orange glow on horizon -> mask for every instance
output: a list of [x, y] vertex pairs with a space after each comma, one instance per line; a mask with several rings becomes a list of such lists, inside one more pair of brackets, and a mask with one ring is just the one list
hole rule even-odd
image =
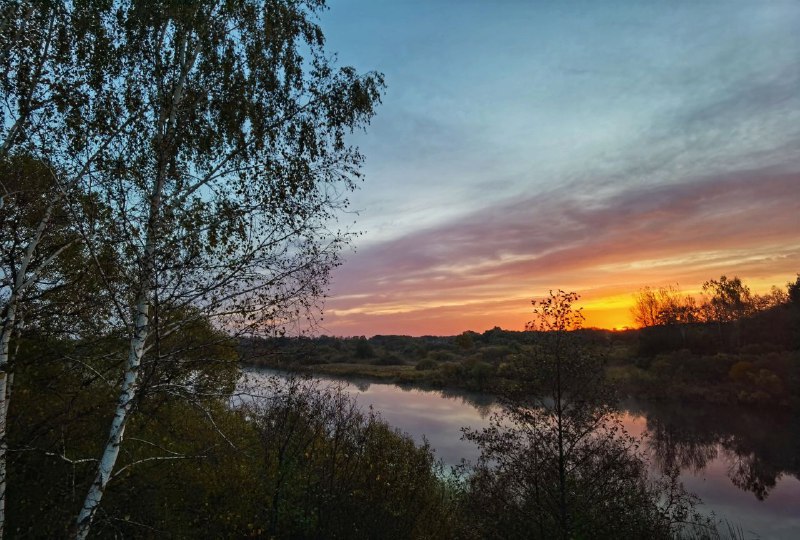
[[[439, 303], [432, 297], [417, 304], [365, 305], [349, 308], [336, 307], [326, 312], [326, 322], [332, 318], [334, 323], [318, 329], [319, 334], [344, 336], [403, 335], [456, 335], [466, 331], [482, 332], [497, 327], [507, 330], [524, 330], [526, 324], [534, 318], [531, 298], [541, 299], [547, 294], [527, 295], [521, 293], [499, 300], [486, 299], [461, 302], [443, 300]], [[581, 296], [575, 307], [581, 309], [585, 318], [583, 327], [618, 331], [637, 328], [631, 312], [635, 299], [635, 294], [644, 286], [657, 287], [670, 285], [669, 280], [658, 283], [629, 284], [583, 291], [575, 286]], [[774, 285], [785, 290], [786, 282], [793, 281], [794, 276], [768, 277], [750, 279], [742, 278], [753, 294], [765, 294]], [[702, 299], [700, 286], [690, 289], [682, 289], [682, 294], [694, 296], [700, 304]]]
[[592, 298], [588, 300], [579, 302], [585, 319], [583, 326], [586, 328], [596, 328], [612, 330], [628, 327], [632, 328], [636, 326], [631, 313], [631, 309], [634, 303], [633, 293], [627, 294], [616, 294]]
[[530, 299], [546, 296], [550, 288], [580, 293], [587, 327], [610, 329], [635, 326], [630, 311], [636, 293], [643, 287], [675, 286], [699, 299], [703, 282], [723, 276], [738, 277], [756, 294], [764, 294], [774, 285], [784, 290], [787, 282], [795, 280], [800, 266], [800, 243], [797, 238], [800, 203], [796, 190], [800, 173], [775, 174], [756, 171], [730, 176], [726, 173], [667, 185], [626, 190], [623, 194], [592, 197], [592, 204], [570, 192], [553, 194], [542, 201], [534, 198], [495, 204], [436, 226], [408, 232], [364, 248], [336, 271], [322, 331], [334, 335], [404, 334], [409, 335], [455, 335], [467, 330], [482, 331], [496, 327], [520, 331], [533, 317]]

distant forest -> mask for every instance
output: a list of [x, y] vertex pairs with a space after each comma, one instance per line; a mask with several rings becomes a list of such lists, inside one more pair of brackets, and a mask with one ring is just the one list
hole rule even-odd
[[[798, 352], [800, 348], [800, 276], [784, 290], [774, 286], [768, 294], [756, 295], [738, 278], [723, 277], [705, 282], [703, 302], [681, 293], [677, 287], [645, 288], [636, 293], [632, 314], [641, 328], [618, 331], [575, 327], [570, 333], [605, 358], [607, 376], [615, 380], [623, 391], [636, 396], [663, 399], [683, 399], [785, 408], [798, 399], [789, 389], [800, 387]], [[455, 336], [426, 336], [378, 335], [371, 337], [287, 337], [242, 341], [240, 346], [246, 363], [337, 375], [364, 376], [396, 382], [502, 393], [508, 381], [513, 379], [520, 365], [528, 361], [541, 332], [531, 325], [526, 331], [506, 330], [496, 327], [482, 333], [467, 331]]]

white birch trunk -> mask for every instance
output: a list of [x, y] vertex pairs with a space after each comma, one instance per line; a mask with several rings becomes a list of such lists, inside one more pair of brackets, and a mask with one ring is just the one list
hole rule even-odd
[[144, 346], [149, 332], [149, 286], [141, 291], [136, 308], [135, 330], [131, 340], [123, 383], [111, 427], [108, 440], [105, 446], [94, 481], [89, 490], [77, 519], [76, 538], [83, 540], [87, 537], [93, 520], [117, 460], [125, 429], [138, 387], [139, 377], [139, 371], [144, 350]]
[[16, 308], [16, 296], [12, 294], [9, 305], [7, 306], [6, 315], [2, 323], [0, 337], [0, 539], [4, 535], [6, 479], [7, 474], [6, 467], [7, 439], [6, 428], [10, 392], [9, 368], [9, 347], [15, 320]]
[[[135, 313], [134, 333], [131, 339], [123, 382], [108, 440], [104, 448], [94, 481], [90, 487], [76, 522], [76, 539], [85, 540], [89, 533], [92, 522], [101, 502], [104, 492], [113, 472], [139, 383], [139, 371], [146, 341], [150, 331], [149, 322], [150, 297], [155, 271], [156, 239], [160, 224], [159, 222], [162, 204], [166, 162], [162, 154], [149, 207], [146, 240]], [[184, 37], [179, 52], [180, 75], [173, 93], [169, 115], [164, 117], [163, 110], [158, 122], [160, 137], [158, 146], [164, 151], [163, 144], [168, 139], [175, 124], [188, 73], [195, 61], [198, 51], [189, 51], [188, 37]]]
[[153, 280], [155, 251], [155, 240], [159, 210], [161, 205], [161, 193], [163, 189], [163, 171], [156, 183], [150, 204], [147, 234], [138, 293], [134, 313], [134, 330], [130, 340], [123, 382], [106, 444], [99, 462], [97, 472], [94, 481], [90, 487], [75, 523], [76, 529], [75, 538], [83, 540], [88, 536], [92, 522], [101, 502], [106, 487], [112, 475], [139, 384], [139, 372], [146, 342], [150, 331], [149, 318], [150, 298]]
[[106, 487], [112, 475], [139, 384], [139, 372], [146, 342], [150, 331], [149, 318], [150, 298], [155, 269], [156, 239], [164, 180], [164, 171], [160, 170], [150, 203], [147, 233], [136, 305], [134, 311], [134, 330], [131, 336], [123, 381], [107, 441], [102, 454], [94, 481], [90, 487], [75, 523], [76, 530], [75, 537], [82, 540], [88, 536], [92, 523], [100, 504]]
[[[34, 235], [26, 248], [18, 269], [9, 300], [5, 308], [5, 315], [0, 324], [0, 539], [4, 537], [5, 514], [5, 502], [7, 471], [6, 463], [7, 445], [7, 434], [6, 430], [11, 391], [10, 362], [10, 346], [11, 338], [15, 328], [17, 310], [20, 296], [25, 289], [35, 281], [36, 271], [31, 277], [27, 276], [31, 261], [51, 218], [55, 202], [51, 202], [46, 209]], [[50, 262], [51, 256], [44, 264]]]

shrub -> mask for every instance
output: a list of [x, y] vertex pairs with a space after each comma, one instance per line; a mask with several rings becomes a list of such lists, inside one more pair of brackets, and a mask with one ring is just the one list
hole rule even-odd
[[753, 363], [748, 361], [740, 361], [731, 366], [729, 373], [729, 377], [733, 380], [739, 382], [747, 380], [749, 373], [753, 371], [754, 367]]
[[398, 355], [394, 353], [387, 353], [378, 357], [374, 362], [375, 365], [391, 366], [392, 365], [404, 365], [405, 363], [403, 359]]
[[421, 360], [416, 364], [415, 369], [419, 371], [429, 370], [437, 368], [437, 363], [430, 358], [426, 358]]

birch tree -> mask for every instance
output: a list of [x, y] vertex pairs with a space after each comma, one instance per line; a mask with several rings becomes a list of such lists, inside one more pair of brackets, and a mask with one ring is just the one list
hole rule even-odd
[[55, 204], [50, 203], [40, 204], [42, 178], [49, 176], [45, 167], [33, 163], [21, 164], [20, 160], [0, 162], [0, 180], [4, 188], [3, 206], [0, 210], [0, 228], [3, 232], [0, 248], [2, 263], [0, 267], [0, 516], [0, 537], [5, 523], [6, 464], [7, 442], [6, 427], [13, 380], [11, 345], [12, 337], [20, 330], [25, 296], [33, 287], [49, 264], [68, 244], [58, 246], [46, 252], [43, 260], [39, 255], [43, 252], [41, 244], [54, 216]]
[[29, 304], [31, 299], [41, 300], [59, 279], [54, 276], [60, 272], [60, 261], [68, 250], [75, 248], [79, 237], [69, 231], [66, 199], [75, 195], [81, 180], [89, 176], [104, 152], [107, 145], [125, 125], [108, 108], [101, 77], [108, 57], [97, 52], [105, 49], [104, 37], [94, 32], [91, 18], [102, 16], [101, 3], [90, 1], [79, 4], [33, 0], [2, 2], [0, 15], [0, 537], [5, 524], [6, 460], [7, 440], [6, 423], [13, 377], [12, 338], [22, 330], [22, 312], [29, 324], [36, 314]]
[[[115, 89], [116, 100], [110, 105], [132, 128], [104, 149], [102, 164], [82, 185], [83, 192], [98, 199], [109, 210], [107, 230], [113, 231], [117, 263], [106, 282], [117, 320], [129, 337], [120, 375], [119, 396], [95, 474], [75, 523], [76, 538], [87, 537], [117, 463], [127, 424], [143, 396], [158, 391], [190, 397], [197, 392], [197, 371], [182, 369], [180, 376], [156, 377], [177, 356], [161, 346], [202, 317], [233, 336], [245, 332], [265, 333], [281, 329], [311, 308], [325, 290], [330, 269], [338, 263], [338, 251], [348, 237], [336, 229], [335, 216], [346, 204], [346, 192], [355, 188], [363, 156], [344, 141], [347, 133], [369, 122], [383, 85], [380, 74], [359, 75], [353, 68], [336, 68], [325, 54], [323, 33], [313, 19], [324, 6], [322, 1], [252, 0], [183, 2], [145, 1], [112, 2], [111, 17], [97, 19], [113, 50], [114, 63], [104, 74], [104, 87]], [[91, 255], [103, 247], [88, 231], [81, 236]], [[110, 270], [97, 264], [97, 272], [103, 276]]]
[[[13, 198], [24, 192], [20, 175], [12, 175], [10, 154], [25, 141], [27, 128], [36, 124], [35, 119], [40, 110], [37, 106], [41, 84], [53, 42], [55, 17], [35, 18], [33, 6], [6, 4], [0, 12], [0, 32], [3, 37], [0, 58], [2, 65], [2, 89], [3, 105], [0, 111], [2, 141], [0, 145], [0, 166], [3, 170], [0, 191], [0, 243], [2, 247], [2, 264], [0, 271], [0, 536], [4, 533], [5, 515], [7, 433], [6, 428], [12, 380], [11, 369], [11, 339], [18, 326], [19, 305], [25, 291], [35, 280], [35, 274], [31, 274], [30, 267], [53, 210], [53, 205], [44, 204], [45, 211], [38, 216], [38, 223], [23, 223], [24, 212], [15, 216]], [[17, 234], [26, 225], [33, 225], [21, 235]], [[11, 176], [16, 176], [17, 182], [12, 182]]]

